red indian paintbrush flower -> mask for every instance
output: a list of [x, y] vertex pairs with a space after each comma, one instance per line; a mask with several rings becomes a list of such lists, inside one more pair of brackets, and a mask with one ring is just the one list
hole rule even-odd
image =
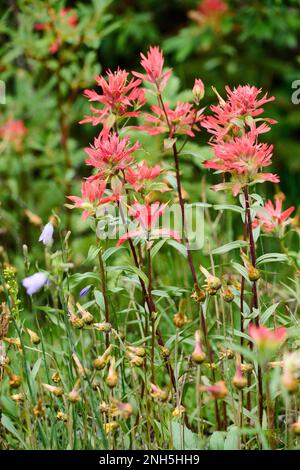
[[152, 135], [168, 133], [173, 137], [177, 135], [187, 135], [193, 137], [195, 136], [193, 130], [199, 130], [197, 124], [202, 120], [201, 112], [195, 109], [192, 104], [178, 102], [176, 107], [174, 110], [170, 109], [166, 102], [164, 111], [161, 107], [154, 105], [151, 108], [153, 114], [144, 113], [144, 119], [148, 123], [135, 128], [145, 131], [149, 134]]
[[[51, 21], [45, 22], [39, 22], [34, 25], [34, 29], [37, 31], [52, 31], [55, 33], [56, 37], [49, 47], [49, 52], [52, 54], [56, 54], [60, 48], [63, 42], [63, 38], [66, 34], [66, 28], [75, 28], [78, 22], [78, 19], [76, 11], [70, 8], [61, 8], [58, 13], [54, 13], [55, 16], [51, 18]], [[57, 35], [57, 30], [62, 30], [63, 34]], [[55, 31], [53, 25], [55, 22]]]
[[271, 350], [275, 349], [281, 345], [285, 341], [287, 333], [285, 327], [275, 328], [273, 331], [263, 326], [256, 326], [253, 324], [249, 324], [249, 335], [260, 350]]
[[0, 137], [5, 141], [9, 143], [18, 151], [22, 149], [22, 143], [24, 138], [28, 131], [24, 124], [22, 120], [16, 119], [8, 119], [0, 128]]
[[257, 141], [255, 133], [248, 133], [241, 137], [237, 137], [228, 142], [221, 142], [213, 145], [214, 157], [210, 160], [204, 162], [204, 167], [232, 174], [232, 179], [230, 183], [222, 183], [211, 188], [217, 191], [227, 189], [231, 189], [234, 195], [237, 195], [241, 189], [249, 184], [258, 183], [268, 181], [276, 183], [280, 181], [277, 175], [269, 173], [261, 173], [260, 170], [265, 167], [269, 166], [271, 162], [273, 146], [263, 143], [257, 143]]
[[172, 69], [169, 69], [165, 72], [163, 72], [164, 59], [162, 51], [160, 50], [158, 46], [150, 47], [146, 57], [142, 52], [141, 55], [141, 64], [147, 74], [143, 74], [133, 71], [132, 73], [137, 77], [150, 83], [154, 84], [159, 91], [162, 91], [166, 85], [172, 72]]
[[[277, 121], [267, 118], [258, 117], [265, 111], [262, 107], [265, 103], [275, 100], [273, 97], [268, 98], [266, 93], [262, 98], [257, 98], [262, 90], [250, 85], [240, 86], [232, 90], [226, 85], [227, 97], [226, 101], [218, 94], [219, 104], [210, 108], [214, 112], [213, 116], [208, 116], [202, 121], [202, 126], [206, 128], [209, 133], [213, 134], [213, 140], [217, 142], [224, 140], [228, 140], [234, 137], [239, 137], [249, 130], [258, 134], [264, 133], [270, 131], [270, 126], [265, 123], [273, 124]], [[262, 122], [262, 124], [256, 125]]]
[[144, 188], [147, 182], [153, 180], [158, 177], [162, 170], [160, 166], [156, 165], [152, 167], [148, 167], [145, 161], [143, 161], [135, 166], [135, 168], [131, 167], [127, 168], [125, 174], [125, 178], [128, 183], [132, 185], [135, 191], [139, 191]]
[[260, 222], [262, 228], [266, 233], [270, 233], [278, 228], [280, 229], [288, 225], [291, 221], [289, 218], [291, 214], [295, 209], [293, 206], [289, 208], [282, 212], [282, 200], [278, 198], [275, 201], [275, 207], [271, 200], [268, 200], [264, 207], [257, 212], [257, 218], [253, 222], [253, 226], [256, 227]]
[[144, 239], [149, 240], [153, 238], [173, 238], [178, 241], [180, 241], [180, 237], [177, 232], [166, 228], [156, 229], [155, 226], [159, 218], [163, 214], [168, 204], [161, 204], [158, 202], [151, 204], [146, 204], [144, 205], [137, 202], [129, 209], [129, 213], [138, 223], [138, 227], [125, 233], [124, 235], [120, 237], [119, 241], [117, 242], [117, 246], [123, 244], [126, 240], [139, 237]]
[[103, 197], [106, 186], [106, 182], [102, 180], [98, 179], [93, 179], [82, 182], [81, 192], [82, 196], [68, 196], [68, 200], [69, 199], [74, 202], [74, 206], [70, 206], [70, 208], [79, 208], [83, 209], [82, 219], [85, 220], [91, 215], [95, 213], [95, 209], [100, 205], [111, 201], [112, 197]]
[[90, 165], [98, 169], [99, 177], [104, 178], [115, 175], [119, 170], [123, 170], [131, 163], [133, 158], [132, 153], [140, 147], [140, 145], [137, 141], [132, 147], [128, 146], [130, 138], [129, 136], [122, 138], [116, 133], [110, 133], [108, 134], [101, 134], [96, 138], [94, 140], [94, 144], [87, 148], [85, 150], [89, 157], [86, 161], [87, 165]]
[[134, 79], [128, 80], [129, 73], [118, 68], [115, 72], [108, 70], [106, 80], [102, 75], [96, 77], [97, 84], [102, 89], [102, 93], [100, 94], [93, 90], [86, 89], [83, 94], [92, 102], [98, 102], [104, 106], [100, 109], [91, 106], [92, 116], [85, 116], [81, 123], [92, 123], [94, 126], [102, 123], [105, 131], [109, 131], [113, 126], [116, 120], [122, 118], [137, 117], [139, 114], [139, 109], [145, 102], [144, 90], [138, 88], [141, 83], [141, 79]]

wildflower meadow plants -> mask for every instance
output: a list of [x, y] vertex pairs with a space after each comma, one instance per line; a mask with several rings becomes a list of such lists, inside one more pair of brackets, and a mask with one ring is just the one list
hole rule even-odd
[[[83, 91], [91, 110], [81, 118], [81, 125], [91, 127], [92, 139], [85, 147], [85, 175], [79, 185], [68, 184], [64, 210], [72, 212], [72, 222], [65, 225], [56, 211], [36, 239], [44, 248], [44, 260], [32, 263], [31, 248], [24, 244], [24, 276], [21, 284], [15, 268], [8, 261], [2, 263], [2, 295], [0, 331], [2, 424], [0, 440], [2, 447], [32, 449], [231, 449], [238, 450], [299, 448], [299, 389], [300, 373], [299, 350], [299, 255], [293, 247], [299, 244], [299, 230], [291, 216], [295, 208], [283, 207], [284, 195], [278, 191], [280, 177], [270, 172], [274, 149], [264, 138], [276, 121], [265, 116], [265, 109], [274, 98], [254, 86], [246, 85], [215, 91], [217, 105], [204, 106], [205, 86], [199, 77], [191, 90], [169, 99], [173, 76], [172, 69], [166, 67], [162, 50], [155, 45], [141, 55], [140, 69], [131, 72], [118, 68], [95, 77], [95, 87]], [[198, 200], [190, 200], [185, 184], [183, 161], [194, 158], [199, 183]], [[89, 236], [89, 249], [77, 263], [73, 232], [78, 223]], [[3, 141], [9, 140], [19, 148], [27, 127], [17, 125], [18, 133], [2, 128]], [[74, 12], [61, 10], [59, 22], [67, 22], [71, 34], [79, 21]], [[52, 35], [48, 51], [57, 54], [69, 36]], [[264, 185], [274, 185], [275, 202], [264, 200]], [[36, 25], [36, 31], [50, 34], [51, 24], [45, 21]], [[199, 153], [198, 141], [206, 142], [205, 151]], [[223, 11], [222, 2], [215, 2], [215, 11]], [[204, 234], [201, 244], [194, 243], [199, 233]], [[205, 178], [215, 183], [209, 190]], [[192, 209], [199, 209], [202, 215], [199, 219]]]

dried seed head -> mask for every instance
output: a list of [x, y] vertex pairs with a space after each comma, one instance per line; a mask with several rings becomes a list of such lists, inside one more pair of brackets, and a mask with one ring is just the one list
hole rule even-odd
[[36, 345], [40, 343], [40, 338], [37, 334], [37, 333], [33, 331], [28, 328], [27, 327], [27, 332], [30, 338], [31, 343]]
[[127, 419], [131, 416], [133, 412], [133, 408], [131, 404], [129, 403], [123, 403], [117, 400], [113, 400], [111, 406], [110, 404], [109, 412], [112, 417], [116, 417], [119, 416], [122, 418]]
[[72, 358], [79, 376], [83, 377], [84, 379], [86, 376], [86, 371], [81, 363], [80, 359], [78, 357], [75, 353], [72, 353]]
[[99, 390], [101, 386], [101, 384], [99, 380], [95, 379], [94, 379], [92, 383], [92, 389], [95, 391]]
[[89, 325], [90, 325], [93, 323], [94, 319], [93, 315], [88, 311], [83, 308], [78, 302], [76, 305], [81, 315], [82, 321], [83, 319], [84, 324]]
[[144, 358], [135, 355], [129, 354], [130, 360], [131, 365], [138, 367], [142, 367], [144, 364]]
[[108, 413], [110, 408], [108, 404], [103, 401], [102, 401], [99, 406], [99, 409], [101, 413]]
[[253, 266], [250, 266], [248, 269], [248, 276], [250, 281], [254, 282], [260, 279], [261, 275], [259, 270]]
[[127, 346], [127, 349], [132, 353], [140, 357], [145, 357], [146, 353], [146, 351], [144, 347], [139, 347]]
[[49, 384], [43, 383], [42, 382], [42, 386], [48, 391], [58, 397], [63, 395], [64, 391], [63, 392], [63, 388], [54, 386]]
[[110, 356], [112, 349], [112, 345], [110, 345], [102, 355], [97, 357], [94, 361], [93, 364], [94, 368], [98, 370], [102, 370], [107, 364], [110, 358]]
[[170, 351], [167, 347], [163, 346], [159, 346], [159, 349], [162, 357], [164, 358], [168, 358], [170, 355]]
[[234, 354], [232, 350], [230, 349], [223, 349], [223, 350], [219, 352], [219, 358], [220, 360], [224, 360], [225, 358], [230, 359], [232, 359], [234, 356]]
[[52, 377], [51, 378], [54, 383], [58, 383], [61, 382], [61, 378], [58, 371], [55, 371], [52, 375]]
[[169, 391], [167, 390], [162, 389], [156, 385], [151, 383], [150, 386], [150, 393], [151, 397], [163, 402], [167, 401], [169, 397]]
[[195, 285], [194, 287], [194, 291], [192, 295], [191, 296], [197, 303], [201, 303], [205, 301], [206, 297], [206, 292], [202, 289]]
[[5, 337], [2, 339], [10, 345], [14, 346], [16, 351], [21, 351], [21, 342], [19, 338], [11, 338]]
[[15, 374], [10, 374], [9, 386], [14, 389], [18, 389], [21, 384], [21, 377]]
[[234, 299], [234, 295], [231, 289], [229, 288], [227, 288], [223, 291], [222, 296], [224, 300], [224, 301], [229, 303], [233, 301]]
[[15, 394], [11, 395], [11, 399], [17, 403], [17, 404], [21, 404], [24, 403], [25, 399], [24, 395], [22, 394], [24, 393], [17, 393], [19, 394]]
[[4, 302], [3, 301], [1, 305], [0, 322], [0, 340], [4, 338], [6, 335], [8, 331], [10, 321], [10, 317], [11, 317], [9, 309], [6, 303]]
[[248, 363], [243, 363], [239, 366], [241, 366], [241, 370], [242, 372], [246, 372], [247, 373], [252, 372], [253, 368], [253, 365]]
[[180, 312], [175, 313], [173, 317], [173, 321], [174, 325], [178, 328], [181, 328], [186, 324], [190, 322], [185, 314], [179, 311]]
[[113, 388], [117, 385], [118, 381], [118, 374], [115, 367], [115, 358], [112, 357], [110, 361], [110, 365], [108, 373], [106, 380], [107, 385], [111, 388]]
[[33, 409], [33, 413], [35, 417], [40, 418], [44, 416], [45, 414], [45, 408], [41, 399], [39, 399], [37, 404], [35, 405]]
[[99, 331], [104, 332], [110, 332], [112, 328], [112, 326], [111, 324], [107, 322], [102, 322], [104, 323], [95, 323], [94, 322], [93, 327]]
[[62, 411], [58, 411], [57, 415], [56, 416], [58, 420], [66, 423], [68, 422], [68, 415]]
[[184, 406], [183, 405], [179, 405], [181, 406], [178, 406], [173, 410], [172, 415], [174, 417], [182, 417], [182, 416], [185, 412], [186, 411]]
[[205, 276], [206, 283], [204, 286], [207, 291], [209, 295], [215, 295], [222, 285], [221, 280], [217, 277], [213, 275], [202, 266], [200, 266], [201, 273], [202, 272]]
[[114, 421], [110, 421], [112, 422], [107, 423], [104, 425], [105, 431], [108, 435], [108, 433], [112, 433], [116, 431], [119, 427], [119, 426], [118, 422]]
[[68, 304], [68, 316], [71, 324], [74, 328], [78, 329], [82, 329], [84, 326], [85, 325], [83, 319], [79, 317], [75, 314], [74, 308], [72, 303], [71, 300], [70, 300]]

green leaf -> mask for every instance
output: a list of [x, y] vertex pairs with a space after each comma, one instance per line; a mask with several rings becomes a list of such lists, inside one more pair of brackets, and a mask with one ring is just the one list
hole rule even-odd
[[173, 445], [174, 449], [179, 450], [199, 450], [203, 448], [203, 445], [198, 435], [194, 433], [185, 426], [180, 423], [176, 421], [171, 422], [173, 441]]
[[99, 248], [95, 246], [90, 246], [87, 257], [84, 263], [84, 264], [88, 264], [92, 262], [97, 256], [100, 251], [101, 248]]
[[212, 251], [211, 253], [214, 255], [219, 254], [224, 254], [234, 249], [240, 248], [248, 245], [249, 244], [245, 241], [241, 240], [237, 240], [232, 242], [231, 242], [224, 245], [213, 250]]
[[241, 213], [242, 214], [244, 213], [244, 209], [241, 207], [236, 205], [224, 204], [216, 204], [218, 205], [213, 205], [213, 208], [216, 210], [231, 210], [235, 212]]
[[119, 247], [113, 247], [109, 248], [102, 254], [102, 258], [105, 263], [109, 258], [111, 256], [117, 252], [121, 250], [127, 249], [126, 248], [122, 246], [117, 246]]
[[140, 269], [134, 266], [129, 266], [131, 265], [125, 266], [126, 265], [123, 265], [119, 266], [113, 266], [106, 270], [114, 271], [121, 270], [121, 271], [130, 272], [136, 274], [139, 278], [143, 280], [146, 286], [148, 286], [149, 282], [147, 275]]
[[167, 240], [168, 239], [162, 239], [153, 245], [151, 249], [151, 256], [152, 260], [160, 250]]
[[3, 426], [5, 428], [12, 434], [16, 437], [23, 447], [26, 448], [26, 444], [20, 434], [15, 427], [12, 422], [10, 418], [4, 414], [2, 414], [1, 423]]
[[187, 251], [185, 246], [179, 243], [176, 240], [170, 239], [167, 240], [168, 245], [172, 246], [174, 248], [181, 254], [185, 257], [187, 257]]
[[256, 264], [257, 266], [261, 264], [264, 264], [274, 262], [288, 262], [288, 258], [285, 254], [279, 253], [268, 253], [266, 254], [261, 256], [257, 259]]
[[239, 450], [240, 448], [240, 432], [238, 427], [236, 426], [232, 426], [227, 433], [227, 435], [224, 444], [224, 450]]
[[225, 435], [226, 433], [220, 431], [216, 431], [211, 435], [210, 439], [209, 444], [211, 450], [224, 450]]
[[279, 302], [270, 306], [260, 317], [260, 322], [264, 325], [273, 314], [280, 303], [281, 302]]

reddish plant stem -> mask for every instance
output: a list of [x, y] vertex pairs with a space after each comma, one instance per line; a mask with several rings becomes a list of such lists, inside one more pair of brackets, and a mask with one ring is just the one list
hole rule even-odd
[[[249, 197], [248, 190], [246, 186], [243, 191], [245, 199], [245, 206], [246, 218], [248, 229], [250, 248], [251, 263], [255, 269], [256, 266], [256, 251], [253, 233], [251, 215]], [[262, 424], [263, 414], [263, 395], [262, 374], [261, 367], [258, 363], [257, 373], [258, 385], [258, 398], [259, 418], [260, 424]], [[254, 281], [252, 291], [253, 295], [252, 299], [251, 308], [256, 308], [257, 310], [259, 305], [258, 300], [258, 294], [256, 281]], [[255, 320], [256, 325], [259, 325], [259, 319], [257, 316]]]
[[[178, 197], [181, 211], [182, 223], [183, 230], [184, 242], [187, 252], [187, 257], [189, 266], [193, 281], [195, 287], [198, 287], [198, 282], [196, 272], [191, 253], [188, 240], [187, 233], [187, 228], [185, 211], [184, 200], [182, 194], [182, 190], [180, 172], [179, 156], [176, 144], [176, 141], [172, 146], [174, 160], [176, 173], [176, 180]], [[201, 326], [205, 340], [207, 350], [209, 357], [211, 368], [213, 381], [215, 382], [215, 373], [212, 365], [213, 363], [213, 352], [209, 342], [207, 331], [206, 321], [203, 312], [202, 308], [200, 306], [200, 314]], [[159, 88], [157, 88], [158, 92], [158, 101], [164, 113], [169, 129], [169, 136], [171, 140], [174, 137], [172, 128], [170, 123], [168, 117], [166, 110]], [[221, 429], [221, 421], [217, 401], [215, 401], [215, 411], [217, 426], [217, 430]]]
[[[139, 277], [141, 287], [144, 300], [148, 307], [150, 315], [157, 310], [156, 309], [152, 294], [150, 296], [149, 289], [149, 285], [148, 292], [144, 282], [142, 278]], [[176, 392], [176, 384], [174, 372], [169, 360], [167, 357], [164, 357], [164, 361], [171, 380], [172, 386]], [[136, 251], [133, 242], [129, 237], [129, 244], [130, 248], [133, 258], [135, 266], [140, 270], [140, 265]], [[160, 329], [156, 327], [155, 335], [156, 333], [158, 345], [163, 348], [165, 347], [162, 335]], [[120, 213], [122, 221], [125, 226], [126, 221], [122, 210], [121, 205], [119, 205]], [[148, 323], [145, 324], [148, 325]], [[148, 332], [148, 326], [147, 329]]]

